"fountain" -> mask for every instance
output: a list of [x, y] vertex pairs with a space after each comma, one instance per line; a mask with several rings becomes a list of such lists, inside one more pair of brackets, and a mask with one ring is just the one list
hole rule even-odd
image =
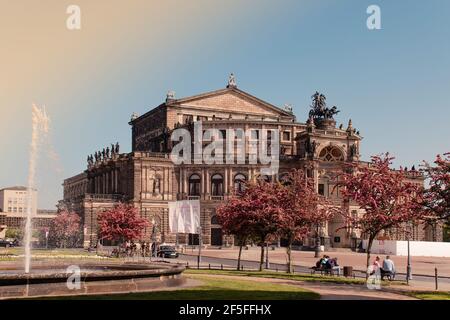
[[163, 262], [150, 262], [146, 261], [130, 262], [106, 258], [87, 263], [79, 259], [52, 260], [47, 258], [42, 261], [38, 259], [33, 260], [33, 269], [31, 262], [32, 218], [36, 213], [33, 207], [32, 190], [36, 189], [35, 185], [36, 167], [40, 149], [49, 132], [50, 120], [46, 113], [44, 108], [40, 108], [33, 104], [32, 109], [32, 135], [29, 160], [27, 209], [24, 241], [25, 255], [24, 271], [13, 262], [0, 262], [0, 300], [7, 298], [54, 296], [67, 295], [102, 294], [124, 292], [134, 292], [165, 289], [165, 288], [183, 285], [187, 280], [181, 275], [185, 269], [183, 265]]
[[38, 155], [39, 147], [44, 137], [48, 134], [50, 121], [45, 112], [45, 108], [40, 109], [34, 103], [32, 106], [32, 135], [30, 147], [29, 169], [28, 176], [28, 182], [27, 211], [24, 242], [25, 248], [25, 273], [30, 273], [31, 253], [32, 221], [32, 216], [37, 213], [32, 211], [37, 209], [33, 207], [33, 203], [32, 192], [35, 188], [35, 180], [36, 164]]

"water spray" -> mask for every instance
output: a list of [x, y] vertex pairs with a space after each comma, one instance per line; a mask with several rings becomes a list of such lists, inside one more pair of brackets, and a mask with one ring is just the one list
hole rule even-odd
[[36, 213], [37, 208], [33, 208], [33, 190], [35, 190], [35, 181], [36, 165], [38, 157], [39, 146], [44, 136], [48, 133], [50, 121], [45, 111], [45, 107], [40, 108], [33, 104], [32, 107], [32, 134], [30, 147], [29, 166], [27, 190], [27, 212], [25, 230], [25, 273], [30, 273], [31, 253], [32, 225], [32, 218]]

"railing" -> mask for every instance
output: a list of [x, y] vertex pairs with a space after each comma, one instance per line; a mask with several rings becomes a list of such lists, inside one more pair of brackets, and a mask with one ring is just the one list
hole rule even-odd
[[332, 130], [316, 129], [315, 132], [319, 134], [328, 135], [342, 136], [346, 136], [347, 134], [347, 132], [343, 132]]
[[[177, 200], [201, 200], [202, 198], [202, 196], [198, 195], [199, 196], [188, 195], [184, 195], [179, 193], [178, 195], [177, 193]], [[212, 201], [223, 201], [225, 197], [223, 196], [225, 195], [217, 196], [209, 195], [205, 195], [205, 199], [208, 200], [208, 199]]]
[[168, 159], [170, 158], [170, 154], [169, 153], [165, 153], [149, 152], [142, 152], [136, 151], [135, 153], [136, 155], [140, 155], [144, 157], [149, 157], [164, 158]]
[[123, 196], [124, 195], [116, 194], [85, 194], [85, 199], [90, 200], [113, 200], [115, 201], [122, 200]]

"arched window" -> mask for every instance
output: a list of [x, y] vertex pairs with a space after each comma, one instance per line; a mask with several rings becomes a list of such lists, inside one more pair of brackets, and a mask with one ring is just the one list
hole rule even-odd
[[245, 188], [246, 176], [240, 173], [239, 173], [235, 175], [234, 180], [234, 188], [236, 193], [240, 193], [244, 191]]
[[218, 220], [218, 219], [217, 215], [213, 215], [211, 218], [211, 225], [216, 225], [220, 224]]
[[319, 156], [320, 160], [332, 162], [330, 161], [342, 161], [344, 160], [344, 156], [342, 152], [339, 148], [331, 146], [330, 146], [323, 148], [320, 152]]
[[214, 196], [222, 196], [223, 194], [223, 179], [222, 175], [218, 174], [214, 174], [211, 178], [211, 195]]
[[192, 196], [200, 196], [200, 187], [201, 179], [199, 175], [197, 174], [192, 174], [189, 179], [189, 195]]

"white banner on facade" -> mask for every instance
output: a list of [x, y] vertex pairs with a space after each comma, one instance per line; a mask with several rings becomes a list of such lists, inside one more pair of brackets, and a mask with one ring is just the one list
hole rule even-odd
[[200, 204], [199, 200], [182, 200], [180, 201], [174, 201], [168, 202], [169, 212], [169, 224], [170, 232], [183, 233], [190, 233], [194, 234], [198, 233], [200, 225]]

